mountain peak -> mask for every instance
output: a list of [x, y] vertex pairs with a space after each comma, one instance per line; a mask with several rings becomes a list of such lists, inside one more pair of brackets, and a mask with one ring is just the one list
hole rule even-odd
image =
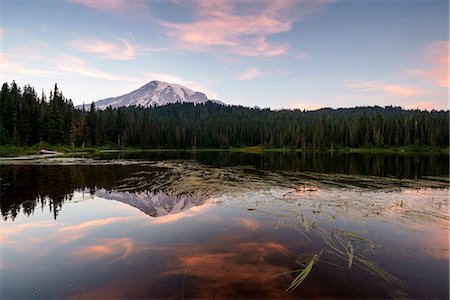
[[[175, 103], [187, 103], [202, 104], [211, 101], [223, 104], [219, 101], [211, 100], [203, 93], [192, 90], [179, 84], [165, 82], [163, 81], [153, 80], [134, 91], [117, 97], [113, 97], [100, 100], [93, 102], [98, 109], [104, 109], [110, 106], [114, 108], [116, 107], [129, 106], [140, 106], [144, 107], [159, 106]], [[76, 107], [82, 109], [82, 105]]]

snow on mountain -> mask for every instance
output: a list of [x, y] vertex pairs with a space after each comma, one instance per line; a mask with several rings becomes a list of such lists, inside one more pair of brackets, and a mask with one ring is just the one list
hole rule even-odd
[[[183, 103], [187, 102], [197, 104], [201, 104], [210, 101], [222, 104], [220, 101], [208, 99], [204, 93], [194, 91], [181, 85], [159, 81], [151, 81], [138, 89], [122, 96], [107, 98], [94, 102], [96, 109], [104, 109], [110, 106], [114, 107], [131, 106], [140, 106], [144, 107], [155, 106], [160, 106], [173, 103]], [[81, 109], [84, 105], [79, 105], [75, 107]], [[85, 105], [85, 109], [89, 109], [91, 105]]]
[[171, 196], [161, 192], [126, 192], [108, 191], [104, 189], [100, 189], [95, 192], [97, 196], [104, 199], [115, 200], [132, 206], [153, 217], [156, 217], [179, 213], [188, 210], [193, 207], [205, 204], [206, 198], [196, 198], [188, 196]]

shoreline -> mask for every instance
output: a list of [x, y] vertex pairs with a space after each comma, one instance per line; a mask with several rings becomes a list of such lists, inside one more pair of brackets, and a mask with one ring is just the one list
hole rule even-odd
[[[99, 147], [99, 148], [92, 147], [88, 148], [74, 148], [61, 146], [45, 145], [39, 145], [20, 147], [0, 145], [0, 159], [28, 159], [61, 156], [84, 155], [96, 155], [104, 153], [148, 152], [219, 152], [240, 153], [255, 154], [272, 153], [276, 152], [280, 153], [291, 153], [295, 152], [302, 153], [356, 153], [379, 154], [399, 154], [403, 155], [418, 154], [450, 154], [450, 148], [434, 148], [426, 146], [410, 147], [382, 148], [377, 147], [361, 148], [318, 149], [302, 149], [280, 148], [267, 148], [260, 146], [238, 147], [232, 147], [225, 149], [216, 148], [184, 149], [150, 149], [134, 148], [116, 149]], [[39, 149], [43, 149], [60, 152], [56, 154], [38, 154]]]

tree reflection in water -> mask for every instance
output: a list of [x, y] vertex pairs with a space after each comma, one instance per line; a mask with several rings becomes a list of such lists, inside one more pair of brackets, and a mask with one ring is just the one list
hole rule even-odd
[[[439, 187], [444, 188], [448, 186], [448, 156], [432, 155], [425, 156], [391, 155], [351, 155], [340, 153], [273, 153], [269, 155], [249, 155], [241, 153], [220, 153], [201, 152], [194, 154], [189, 152], [182, 154], [183, 158], [193, 154], [198, 162], [190, 160], [168, 160], [175, 154], [161, 154], [151, 153], [135, 153], [131, 155], [133, 160], [121, 160], [121, 164], [113, 163], [103, 160], [92, 160], [90, 165], [52, 165], [52, 159], [46, 160], [46, 164], [31, 163], [22, 165], [3, 165], [1, 169], [1, 212], [4, 219], [8, 218], [15, 219], [21, 209], [26, 216], [32, 214], [37, 207], [43, 208], [48, 205], [56, 220], [64, 202], [72, 200], [74, 190], [88, 191], [92, 195], [99, 191], [120, 198], [120, 192], [133, 192], [136, 199], [145, 195], [148, 198], [164, 196], [167, 203], [180, 203], [180, 197], [193, 196], [187, 202], [204, 202], [204, 198], [237, 191], [249, 191], [271, 187], [287, 187], [295, 189], [306, 186], [312, 183], [317, 186], [328, 185], [343, 187], [381, 188], [394, 189], [405, 187], [417, 188], [424, 187]], [[153, 162], [136, 160], [132, 155], [151, 156], [149, 158], [162, 158], [167, 160]], [[147, 211], [141, 203], [135, 203], [134, 206], [151, 215], [156, 213]], [[447, 164], [440, 163], [446, 159]]]

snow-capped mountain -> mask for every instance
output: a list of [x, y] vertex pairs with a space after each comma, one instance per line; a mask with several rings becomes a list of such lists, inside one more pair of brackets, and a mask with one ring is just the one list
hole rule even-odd
[[[160, 106], [172, 103], [183, 103], [187, 102], [197, 104], [201, 104], [209, 101], [213, 101], [217, 103], [223, 104], [222, 102], [208, 99], [208, 97], [203, 93], [195, 91], [178, 84], [169, 83], [161, 81], [151, 81], [138, 89], [127, 94], [121, 96], [103, 99], [94, 102], [96, 109], [104, 109], [111, 105], [112, 108], [126, 106], [140, 106], [144, 107], [155, 106]], [[85, 105], [85, 109], [89, 109], [91, 104]], [[82, 108], [84, 105], [80, 105], [75, 108]]]
[[104, 199], [115, 200], [132, 206], [153, 217], [157, 217], [166, 215], [179, 213], [190, 209], [190, 208], [204, 204], [206, 200], [204, 197], [196, 198], [188, 196], [171, 196], [161, 192], [152, 192], [148, 191], [144, 192], [126, 192], [108, 191], [104, 189], [100, 189], [95, 192], [97, 196]]

